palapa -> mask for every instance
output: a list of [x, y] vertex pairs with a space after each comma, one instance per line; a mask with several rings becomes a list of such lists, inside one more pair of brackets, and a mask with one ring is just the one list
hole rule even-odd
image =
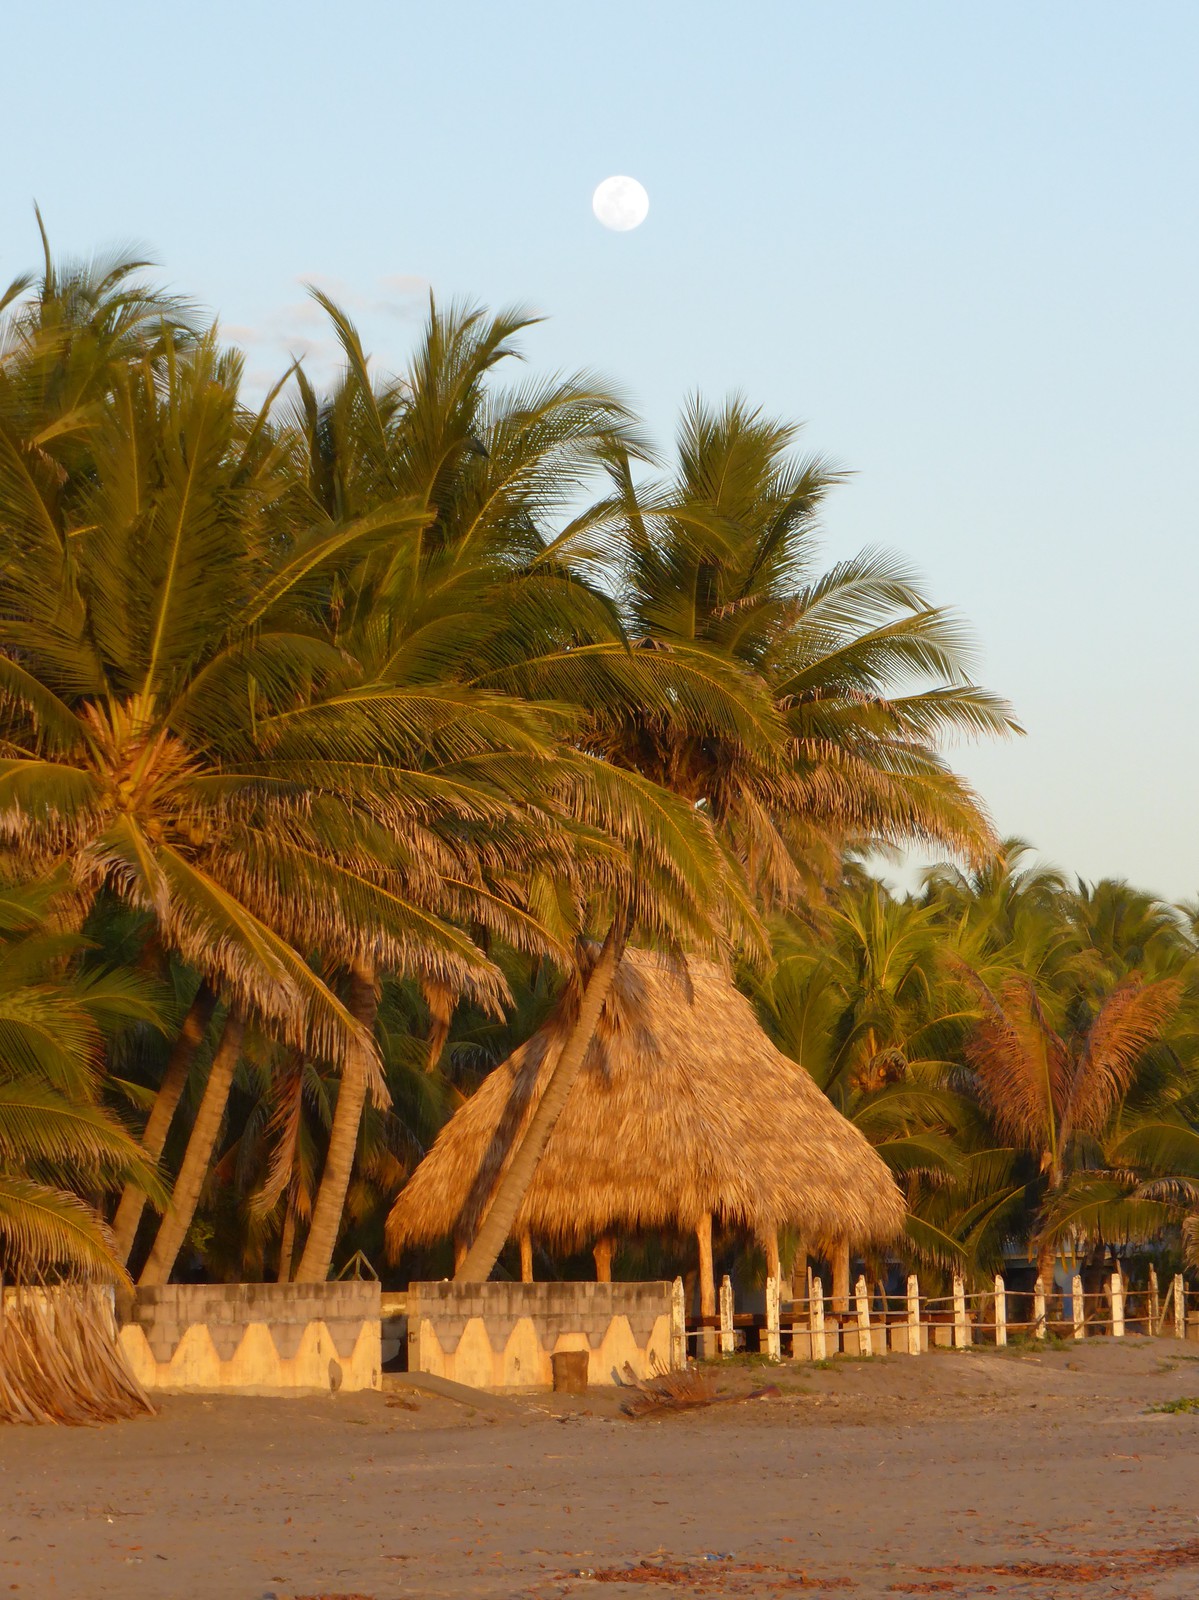
[[[767, 1238], [788, 1223], [813, 1240], [847, 1239], [856, 1246], [889, 1241], [902, 1229], [905, 1207], [887, 1168], [860, 1132], [838, 1113], [804, 1070], [774, 1047], [747, 1000], [716, 965], [691, 959], [682, 972], [645, 951], [626, 952], [599, 1029], [517, 1214], [511, 1235], [529, 1234], [552, 1249], [574, 1250], [606, 1234], [652, 1229], [693, 1231], [709, 1217]], [[559, 1015], [497, 1067], [453, 1116], [404, 1189], [390, 1214], [386, 1233], [393, 1255], [407, 1246], [473, 1236], [560, 1053], [568, 1018]]]

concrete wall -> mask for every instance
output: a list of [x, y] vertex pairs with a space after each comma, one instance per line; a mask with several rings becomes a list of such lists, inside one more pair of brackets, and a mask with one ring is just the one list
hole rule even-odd
[[381, 1386], [380, 1291], [377, 1282], [348, 1282], [317, 1285], [244, 1284], [226, 1285], [172, 1285], [138, 1290], [129, 1320], [120, 1330], [120, 1344], [133, 1371], [146, 1389], [267, 1395], [377, 1389]]
[[552, 1381], [551, 1355], [558, 1350], [585, 1350], [589, 1352], [588, 1377], [593, 1386], [624, 1381], [627, 1366], [638, 1379], [672, 1363], [671, 1317], [672, 1285], [668, 1282], [632, 1283], [491, 1283], [473, 1285], [439, 1282], [410, 1285], [408, 1293], [408, 1370], [429, 1373], [481, 1388], [549, 1388]]

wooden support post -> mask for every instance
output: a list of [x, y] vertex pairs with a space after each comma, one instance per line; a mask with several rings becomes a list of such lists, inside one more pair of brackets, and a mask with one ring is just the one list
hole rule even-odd
[[530, 1234], [526, 1231], [521, 1234], [519, 1239], [521, 1283], [533, 1283], [533, 1256]]
[[720, 1350], [721, 1356], [731, 1356], [735, 1352], [734, 1311], [733, 1291], [730, 1277], [726, 1274], [722, 1279], [719, 1297], [720, 1329], [719, 1334]]
[[806, 1299], [810, 1297], [808, 1252], [806, 1239], [802, 1235], [798, 1241], [791, 1269], [792, 1296], [794, 1300]]
[[778, 1276], [769, 1276], [766, 1281], [765, 1292], [766, 1320], [766, 1346], [765, 1353], [769, 1361], [778, 1362], [781, 1358], [780, 1317], [780, 1280]]
[[850, 1283], [850, 1262], [849, 1245], [847, 1240], [838, 1240], [831, 1246], [831, 1264], [833, 1273], [832, 1296], [832, 1310], [839, 1315], [845, 1315], [849, 1312]]
[[954, 1322], [953, 1329], [954, 1348], [961, 1349], [965, 1348], [971, 1343], [971, 1333], [967, 1317], [964, 1283], [960, 1275], [955, 1272], [952, 1285]]
[[1154, 1265], [1150, 1264], [1148, 1271], [1148, 1327], [1147, 1331], [1152, 1337], [1158, 1334], [1161, 1317], [1160, 1294], [1157, 1273]]
[[1179, 1339], [1185, 1339], [1186, 1334], [1185, 1321], [1185, 1287], [1183, 1275], [1179, 1274], [1174, 1277], [1172, 1288], [1173, 1311], [1174, 1321], [1174, 1338]]
[[994, 1281], [995, 1319], [995, 1341], [998, 1348], [1007, 1347], [1007, 1323], [1006, 1290], [1005, 1282], [1001, 1274], [996, 1274]]
[[1038, 1339], [1045, 1339], [1047, 1331], [1046, 1302], [1044, 1279], [1038, 1274], [1034, 1287], [1034, 1336]]
[[[711, 1214], [706, 1214], [701, 1220], [697, 1229], [697, 1236], [699, 1256], [700, 1304], [701, 1315], [705, 1320], [716, 1316], [716, 1298], [713, 1261], [712, 1222]], [[700, 1332], [699, 1351], [706, 1360], [716, 1354], [717, 1343], [715, 1328], [705, 1323]]]
[[1073, 1327], [1073, 1336], [1076, 1342], [1085, 1339], [1085, 1295], [1082, 1278], [1079, 1274], [1075, 1274], [1072, 1279], [1071, 1292]]
[[610, 1283], [612, 1279], [611, 1272], [614, 1247], [614, 1241], [610, 1235], [605, 1235], [596, 1242], [593, 1252], [596, 1269], [596, 1282]]
[[810, 1346], [811, 1360], [820, 1361], [827, 1359], [827, 1342], [825, 1330], [824, 1301], [822, 1279], [813, 1275], [809, 1300]]
[[922, 1353], [922, 1332], [920, 1324], [920, 1304], [918, 1279], [916, 1275], [910, 1275], [907, 1280], [907, 1346], [909, 1354], [914, 1355]]
[[767, 1279], [777, 1279], [781, 1277], [780, 1249], [777, 1231], [773, 1230], [765, 1236], [766, 1273]]
[[676, 1277], [672, 1285], [670, 1343], [670, 1362], [671, 1370], [681, 1370], [687, 1367], [686, 1333], [686, 1308], [683, 1281], [681, 1277]]
[[856, 1315], [858, 1330], [858, 1353], [863, 1356], [869, 1356], [873, 1353], [868, 1286], [864, 1276], [860, 1275], [855, 1284]]
[[1125, 1334], [1125, 1322], [1124, 1285], [1122, 1273], [1118, 1267], [1110, 1277], [1112, 1335], [1116, 1338], [1123, 1338]]

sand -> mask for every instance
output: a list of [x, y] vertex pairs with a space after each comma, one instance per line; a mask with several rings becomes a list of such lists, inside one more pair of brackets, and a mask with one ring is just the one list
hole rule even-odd
[[[314, 1400], [167, 1399], [158, 1418], [93, 1430], [7, 1428], [0, 1432], [0, 1594], [160, 1600], [261, 1600], [261, 1596], [470, 1597], [841, 1595], [1199, 1596], [1199, 1414], [1158, 1414], [1149, 1407], [1199, 1392], [1199, 1346], [1131, 1338], [1044, 1353], [960, 1352], [770, 1369], [780, 1394], [647, 1420], [624, 1419], [610, 1390], [579, 1400], [525, 1399], [516, 1414], [493, 1417], [444, 1400], [381, 1395]], [[721, 1392], [740, 1395], [764, 1379], [761, 1367], [721, 1370]]]

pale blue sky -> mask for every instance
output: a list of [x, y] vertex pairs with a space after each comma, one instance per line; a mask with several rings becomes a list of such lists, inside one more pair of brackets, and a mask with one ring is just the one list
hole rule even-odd
[[[60, 249], [76, 251], [132, 237], [150, 246], [173, 282], [199, 296], [248, 339], [252, 370], [275, 371], [300, 338], [316, 340], [298, 281], [319, 274], [352, 305], [381, 360], [402, 360], [422, 285], [495, 303], [527, 301], [552, 319], [529, 343], [538, 366], [594, 366], [619, 381], [665, 444], [684, 395], [740, 388], [768, 408], [808, 421], [807, 442], [857, 470], [827, 514], [830, 554], [877, 542], [901, 550], [976, 628], [984, 681], [1010, 695], [1030, 732], [1019, 744], [960, 753], [1004, 831], [1022, 833], [1058, 864], [1089, 877], [1121, 875], [1174, 898], [1199, 894], [1196, 492], [1199, 79], [1199, 5], [875, 0], [766, 3], [389, 3], [60, 3], [48, 12], [25, 6], [5, 20], [0, 277], [35, 263], [34, 196]], [[650, 220], [632, 235], [603, 232], [588, 209], [593, 185], [616, 171], [637, 175], [651, 195]]]

